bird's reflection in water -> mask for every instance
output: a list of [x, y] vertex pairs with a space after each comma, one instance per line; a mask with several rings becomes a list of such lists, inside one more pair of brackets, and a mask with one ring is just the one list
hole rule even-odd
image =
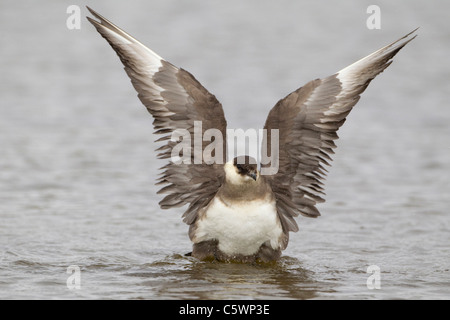
[[[333, 291], [328, 285], [314, 279], [314, 272], [301, 267], [301, 263], [298, 259], [286, 256], [282, 257], [278, 262], [262, 264], [207, 262], [200, 261], [194, 258], [178, 255], [174, 255], [162, 261], [158, 261], [146, 266], [148, 272], [140, 275], [146, 275], [143, 284], [149, 286], [158, 291], [158, 296], [163, 298], [184, 299], [308, 299], [316, 297], [316, 292]], [[157, 272], [152, 272], [152, 268], [157, 268]]]

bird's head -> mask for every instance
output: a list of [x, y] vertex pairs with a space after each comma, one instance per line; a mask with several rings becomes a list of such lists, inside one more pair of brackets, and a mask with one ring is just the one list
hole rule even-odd
[[260, 175], [257, 168], [257, 164], [255, 159], [251, 157], [247, 156], [239, 156], [230, 161], [225, 164], [225, 172], [227, 181], [233, 184], [254, 183], [258, 181]]

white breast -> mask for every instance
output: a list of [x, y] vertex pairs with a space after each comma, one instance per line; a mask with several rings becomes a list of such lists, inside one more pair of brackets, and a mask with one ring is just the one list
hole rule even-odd
[[263, 243], [268, 242], [273, 249], [278, 249], [280, 246], [280, 241], [282, 234], [282, 228], [277, 216], [275, 201], [256, 200], [248, 202], [238, 202], [235, 204], [224, 204], [219, 198], [214, 198], [203, 217], [197, 223], [197, 227], [194, 242], [199, 242], [209, 240], [218, 240], [218, 246], [221, 251], [229, 255], [237, 255], [235, 254], [250, 255], [255, 254]]

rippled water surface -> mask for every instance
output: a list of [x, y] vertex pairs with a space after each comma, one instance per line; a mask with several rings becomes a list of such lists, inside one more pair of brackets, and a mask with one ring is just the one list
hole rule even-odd
[[[186, 1], [89, 1], [88, 5], [118, 24], [169, 61], [192, 72], [222, 103], [230, 128], [260, 128], [276, 101], [313, 78], [327, 76], [419, 26], [419, 36], [399, 53], [391, 67], [373, 81], [339, 133], [338, 148], [326, 182], [327, 202], [319, 205], [322, 216], [317, 219], [298, 218], [300, 232], [290, 235], [290, 244], [279, 263], [266, 265], [206, 263], [184, 255], [192, 249], [181, 216], [184, 208], [162, 211], [157, 204], [161, 199], [154, 184], [163, 161], [156, 160], [151, 115], [142, 107], [114, 52], [84, 18], [88, 10], [78, 1], [4, 1], [0, 5], [0, 31], [2, 42], [0, 53], [0, 299], [393, 299], [450, 299], [449, 205], [450, 201], [450, 110], [448, 105], [450, 69], [447, 56], [450, 49], [449, 1], [378, 1], [381, 11], [381, 30], [369, 30], [366, 26], [368, 1]], [[79, 5], [81, 13], [80, 29], [70, 30], [66, 27], [68, 5]], [[369, 289], [375, 276], [380, 280], [378, 289]], [[376, 266], [380, 272], [367, 273], [368, 266]]]

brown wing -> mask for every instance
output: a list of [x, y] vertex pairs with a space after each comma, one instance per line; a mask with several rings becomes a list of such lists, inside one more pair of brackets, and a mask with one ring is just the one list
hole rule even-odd
[[326, 174], [326, 170], [323, 165], [329, 165], [333, 151], [336, 146], [334, 141], [338, 138], [337, 131], [341, 127], [352, 108], [358, 102], [361, 93], [365, 90], [372, 79], [390, 65], [394, 56], [410, 41], [416, 37], [412, 35], [417, 29], [395, 42], [379, 50], [334, 74], [326, 78], [313, 80], [278, 102], [270, 112], [265, 124], [268, 133], [267, 140], [263, 140], [263, 149], [266, 145], [266, 141], [271, 141], [270, 129], [279, 129], [279, 165], [277, 173], [266, 177], [270, 184], [277, 198], [277, 209], [286, 236], [289, 231], [298, 231], [298, 226], [293, 218], [301, 214], [308, 217], [316, 217], [320, 215], [316, 207], [317, 203], [324, 201], [323, 180]]
[[[154, 124], [155, 133], [163, 136], [157, 140], [165, 143], [159, 150], [158, 158], [167, 159], [171, 158], [173, 148], [181, 141], [172, 139], [172, 134], [177, 130], [184, 130], [189, 133], [192, 140], [188, 159], [183, 153], [183, 160], [190, 160], [177, 164], [172, 161], [162, 168], [164, 170], [158, 184], [167, 185], [158, 192], [168, 194], [160, 203], [161, 208], [170, 208], [190, 204], [183, 216], [186, 223], [190, 224], [195, 221], [198, 208], [206, 205], [213, 197], [222, 183], [224, 178], [223, 164], [206, 164], [203, 156], [201, 164], [195, 159], [194, 140], [194, 122], [198, 120], [201, 125], [201, 138], [207, 129], [219, 130], [222, 134], [223, 142], [222, 159], [216, 159], [216, 163], [225, 163], [226, 133], [226, 122], [221, 104], [190, 73], [171, 64], [96, 12], [89, 8], [88, 9], [99, 21], [88, 18], [98, 31], [108, 42], [118, 55], [124, 66], [125, 70], [138, 94], [139, 98], [154, 118]], [[209, 142], [202, 140], [200, 154], [204, 149]]]

